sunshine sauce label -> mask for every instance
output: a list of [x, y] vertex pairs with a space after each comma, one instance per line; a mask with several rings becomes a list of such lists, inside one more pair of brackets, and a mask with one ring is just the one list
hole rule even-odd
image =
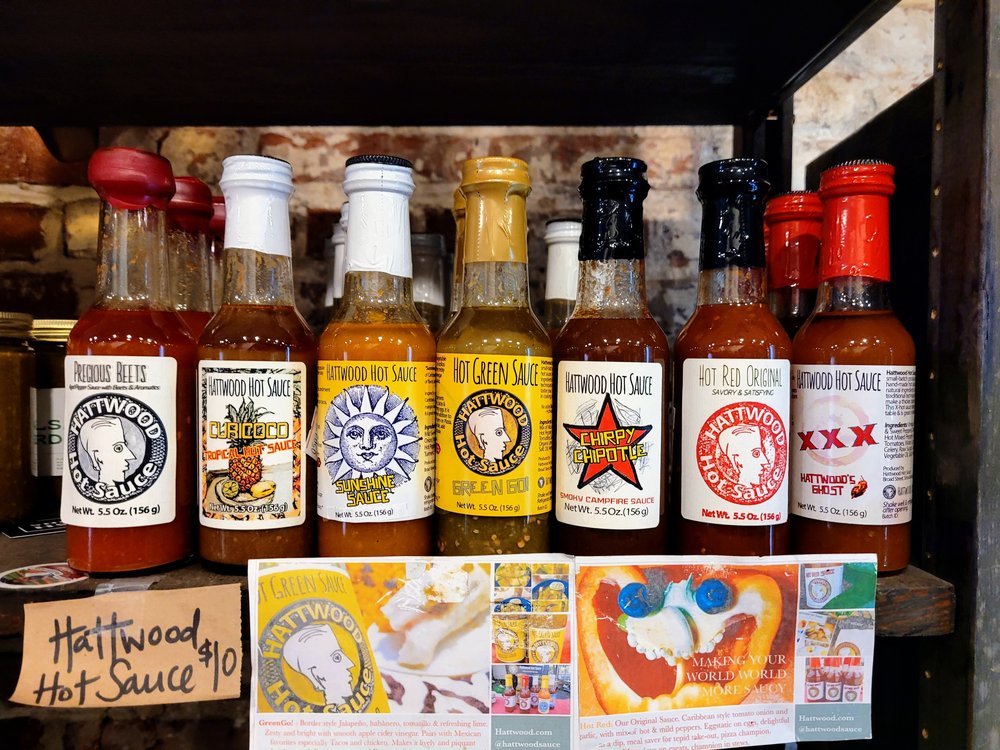
[[788, 489], [790, 366], [787, 359], [687, 359], [683, 364], [683, 377], [681, 449], [681, 509], [684, 519], [706, 523], [751, 526], [785, 523], [788, 515]]
[[465, 514], [495, 516], [534, 515], [549, 512], [552, 502], [551, 460], [552, 456], [552, 358], [500, 355], [461, 355], [444, 353], [438, 355], [437, 424], [437, 475], [436, 504], [444, 510]]

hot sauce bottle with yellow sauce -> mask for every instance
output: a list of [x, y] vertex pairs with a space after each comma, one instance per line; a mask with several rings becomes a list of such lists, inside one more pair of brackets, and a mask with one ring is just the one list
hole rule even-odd
[[793, 349], [792, 450], [791, 508], [795, 550], [804, 553], [875, 552], [880, 573], [902, 570], [909, 563], [913, 486], [915, 351], [913, 340], [891, 309], [889, 297], [889, 198], [894, 191], [893, 166], [882, 162], [857, 160], [828, 169], [819, 178], [824, 213], [823, 240], [820, 255], [820, 286], [816, 310], [796, 336]]
[[292, 189], [292, 170], [285, 161], [261, 156], [242, 155], [225, 158], [220, 183], [226, 199], [224, 302], [199, 339], [198, 412], [200, 423], [200, 552], [202, 559], [221, 564], [245, 566], [248, 559], [264, 557], [301, 557], [312, 553], [314, 528], [307, 521], [315, 488], [312, 469], [305, 452], [306, 429], [314, 408], [316, 351], [313, 335], [294, 305], [288, 202]]
[[350, 200], [351, 216], [346, 235], [344, 296], [339, 311], [323, 333], [319, 347], [317, 449], [319, 453], [319, 551], [322, 556], [427, 555], [432, 551], [434, 452], [434, 395], [435, 341], [414, 306], [408, 205], [414, 187], [411, 162], [394, 156], [366, 155], [347, 159], [343, 187]]
[[580, 278], [577, 306], [555, 341], [556, 375], [555, 474], [555, 550], [571, 554], [664, 554], [667, 546], [666, 502], [668, 429], [666, 403], [669, 354], [666, 336], [651, 316], [646, 303], [642, 202], [649, 190], [643, 161], [625, 157], [593, 159], [582, 166], [583, 233], [578, 245]]
[[552, 361], [549, 337], [528, 305], [526, 197], [531, 187], [527, 163], [515, 158], [485, 157], [464, 162], [461, 189], [466, 198], [466, 216], [462, 308], [438, 337], [437, 439], [436, 500], [438, 517], [437, 544], [440, 554], [456, 555], [544, 552], [549, 550], [549, 517], [552, 501]]
[[678, 418], [674, 469], [680, 481], [674, 481], [674, 503], [678, 516], [679, 551], [684, 554], [774, 555], [787, 553], [789, 548], [788, 517], [788, 483], [790, 364], [791, 345], [789, 337], [767, 306], [763, 228], [764, 197], [768, 187], [766, 162], [758, 159], [727, 159], [700, 167], [698, 195], [703, 211], [697, 308], [675, 341], [675, 407]]

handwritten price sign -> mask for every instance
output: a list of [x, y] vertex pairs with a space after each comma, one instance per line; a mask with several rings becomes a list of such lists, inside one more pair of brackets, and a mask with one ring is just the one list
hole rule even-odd
[[188, 702], [239, 697], [240, 691], [241, 634], [241, 604], [238, 584], [178, 590], [113, 593], [82, 600], [59, 601], [25, 605], [24, 656], [19, 680], [11, 701], [41, 707], [107, 707]]

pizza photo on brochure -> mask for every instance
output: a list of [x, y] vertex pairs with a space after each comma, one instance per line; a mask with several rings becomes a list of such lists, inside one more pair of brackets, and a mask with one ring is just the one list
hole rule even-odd
[[580, 707], [582, 716], [673, 710], [750, 703], [787, 703], [793, 701], [795, 632], [798, 588], [797, 565], [755, 565], [749, 566], [727, 565], [687, 565], [581, 566], [577, 579], [576, 605], [580, 656]]

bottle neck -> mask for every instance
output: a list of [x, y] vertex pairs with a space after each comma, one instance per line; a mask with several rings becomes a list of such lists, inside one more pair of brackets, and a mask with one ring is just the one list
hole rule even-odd
[[151, 205], [137, 210], [116, 208], [104, 201], [101, 213], [95, 307], [106, 309], [135, 310], [167, 310], [171, 308], [166, 265], [165, 212]]
[[463, 187], [467, 200], [463, 260], [467, 272], [469, 264], [487, 262], [527, 264], [527, 237], [526, 202], [527, 188], [504, 182], [487, 182]]
[[528, 309], [528, 268], [526, 263], [487, 261], [485, 262], [468, 262], [464, 264], [462, 300], [462, 308], [487, 307]]
[[838, 312], [851, 313], [874, 312], [891, 310], [888, 282], [870, 277], [852, 276], [839, 276], [822, 281], [817, 292], [816, 313], [834, 313]]
[[612, 259], [608, 260], [584, 260], [579, 262], [580, 274], [577, 304], [573, 314], [577, 317], [637, 318], [645, 316], [647, 309], [645, 283], [645, 266], [643, 260]]
[[292, 267], [291, 258], [258, 251], [253, 249], [227, 247], [224, 252], [225, 277], [223, 295], [223, 305], [261, 305], [285, 307], [294, 307]]
[[399, 277], [412, 278], [413, 273], [411, 257], [408, 196], [396, 191], [356, 189], [349, 192], [350, 216], [347, 227], [344, 260], [345, 273], [358, 272], [379, 272]]
[[462, 300], [464, 257], [465, 225], [466, 224], [464, 211], [455, 214], [456, 228], [456, 239], [454, 251], [454, 256], [452, 280], [452, 292], [449, 307], [449, 312], [454, 315], [461, 308]]
[[179, 311], [195, 311], [212, 312], [211, 255], [207, 237], [204, 233], [173, 226], [168, 231], [168, 250], [170, 293], [174, 308]]
[[548, 245], [548, 252], [546, 274], [545, 300], [576, 300], [577, 292], [579, 274], [579, 242], [554, 242]]
[[335, 318], [339, 322], [390, 323], [420, 322], [422, 320], [414, 305], [411, 278], [374, 271], [349, 271], [344, 277], [344, 296], [342, 305]]
[[763, 270], [766, 266], [763, 238], [763, 196], [760, 190], [741, 190], [736, 186], [723, 186], [716, 192], [702, 198], [703, 206], [699, 270], [705, 272], [733, 268]]
[[764, 268], [745, 268], [737, 266], [732, 266], [718, 269], [703, 270], [699, 273], [697, 305], [748, 305], [763, 304], [766, 299], [766, 274]]

